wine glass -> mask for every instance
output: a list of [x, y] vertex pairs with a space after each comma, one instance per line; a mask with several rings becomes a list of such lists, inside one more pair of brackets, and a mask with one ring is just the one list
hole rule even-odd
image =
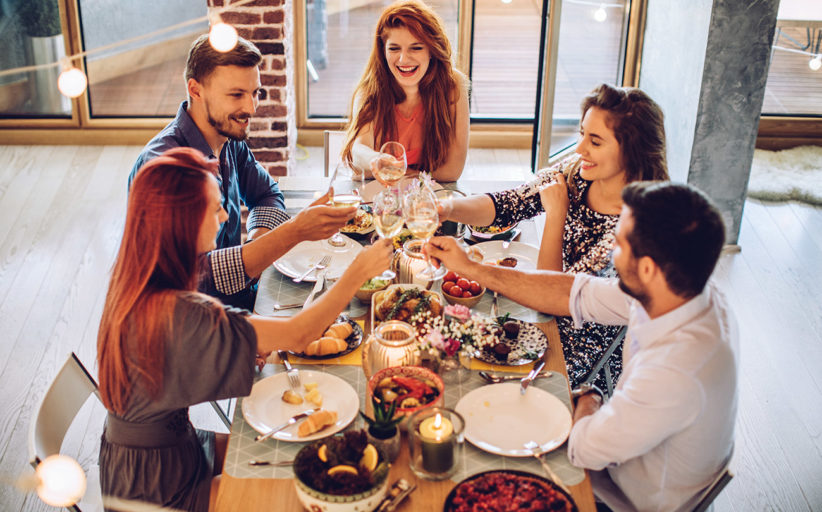
[[[375, 229], [378, 235], [382, 238], [392, 238], [400, 233], [402, 229], [404, 221], [401, 204], [399, 198], [389, 190], [383, 190], [374, 197], [372, 207]], [[396, 273], [387, 268], [378, 278], [385, 280], [391, 280], [396, 277]]]
[[401, 143], [390, 141], [383, 144], [378, 155], [372, 161], [372, 172], [379, 181], [387, 186], [396, 193], [395, 188], [397, 184], [404, 176], [407, 169], [407, 161], [405, 149]]
[[[419, 190], [411, 192], [405, 199], [403, 211], [407, 227], [415, 237], [424, 240], [423, 247], [428, 242], [438, 227], [439, 221], [436, 196], [426, 187], [421, 186]], [[426, 255], [427, 267], [414, 276], [421, 279], [433, 281], [441, 278], [445, 275], [446, 271], [443, 265], [436, 269]]]
[[[348, 207], [353, 206], [358, 207], [362, 201], [360, 190], [362, 186], [363, 174], [353, 168], [345, 162], [340, 162], [336, 167], [331, 179], [329, 187], [329, 202], [332, 206], [339, 207]], [[346, 251], [346, 239], [339, 231], [328, 239], [328, 244], [336, 251]]]

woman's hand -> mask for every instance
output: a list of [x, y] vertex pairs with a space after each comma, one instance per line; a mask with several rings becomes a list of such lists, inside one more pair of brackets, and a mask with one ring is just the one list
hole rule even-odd
[[385, 238], [378, 241], [372, 245], [363, 249], [356, 257], [349, 268], [350, 271], [360, 273], [361, 283], [381, 273], [389, 267], [393, 259], [394, 250], [391, 238]]
[[554, 173], [554, 180], [540, 190], [540, 197], [542, 205], [546, 213], [546, 216], [552, 219], [561, 219], [563, 223], [566, 216], [569, 205], [568, 192], [566, 181], [564, 175], [560, 172]]
[[444, 199], [437, 202], [437, 209], [440, 222], [450, 220], [449, 216], [452, 214], [454, 208], [453, 199]]

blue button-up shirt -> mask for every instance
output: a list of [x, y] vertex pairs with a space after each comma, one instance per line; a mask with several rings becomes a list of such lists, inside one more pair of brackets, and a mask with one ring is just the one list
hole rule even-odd
[[[242, 230], [241, 201], [250, 209], [247, 224], [248, 232], [260, 227], [272, 229], [289, 218], [285, 211], [284, 198], [276, 183], [266, 171], [256, 160], [246, 142], [229, 139], [223, 146], [219, 156], [219, 181], [225, 209], [229, 218], [221, 227], [217, 235], [216, 243], [217, 249], [208, 253], [202, 262], [202, 273], [199, 287], [200, 291], [216, 297], [225, 303], [248, 308], [253, 306], [252, 280], [246, 275], [241, 254], [241, 234]], [[217, 158], [187, 111], [187, 102], [183, 101], [174, 120], [149, 142], [139, 156], [129, 176], [129, 187], [137, 172], [147, 161], [174, 147], [192, 147], [210, 158]]]

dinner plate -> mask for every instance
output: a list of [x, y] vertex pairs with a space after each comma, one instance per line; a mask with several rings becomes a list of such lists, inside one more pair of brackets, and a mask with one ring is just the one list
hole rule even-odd
[[482, 386], [464, 395], [457, 404], [455, 410], [465, 418], [465, 438], [475, 446], [485, 451], [503, 456], [520, 457], [529, 457], [534, 454], [523, 446], [532, 440], [539, 445], [539, 453], [546, 453], [562, 445], [570, 434], [572, 419], [569, 410], [559, 399], [550, 393], [532, 385], [527, 390], [525, 394], [520, 394], [520, 384], [516, 381]]
[[532, 323], [516, 319], [510, 319], [518, 324], [520, 328], [518, 335], [516, 339], [510, 339], [502, 333], [499, 337], [500, 342], [508, 346], [511, 350], [508, 354], [506, 360], [500, 360], [493, 355], [483, 351], [477, 351], [473, 356], [482, 361], [493, 364], [511, 366], [518, 366], [530, 363], [542, 357], [548, 346], [548, 339], [544, 332]]
[[358, 216], [366, 216], [368, 221], [367, 226], [355, 226], [353, 223], [353, 219], [341, 228], [340, 231], [345, 234], [363, 235], [365, 234], [372, 233], [375, 229], [374, 220], [371, 207], [368, 205], [361, 205], [359, 208]]
[[[326, 271], [326, 279], [336, 279], [340, 277], [352, 262], [356, 256], [363, 248], [360, 244], [348, 237], [344, 236], [345, 246], [343, 250], [336, 251], [329, 245], [327, 240], [307, 241], [300, 242], [278, 260], [273, 263], [274, 267], [283, 274], [293, 278], [301, 275], [327, 255], [331, 256], [331, 261]], [[315, 282], [317, 278], [317, 270], [304, 277], [304, 282]]]
[[[572, 497], [552, 481], [542, 476], [528, 472], [516, 470], [491, 470], [472, 475], [459, 482], [449, 493], [444, 503], [443, 512], [452, 512], [460, 509], [454, 501], [458, 494], [471, 494], [468, 488], [478, 486], [480, 487], [473, 497], [480, 499], [489, 510], [494, 510], [494, 495], [488, 493], [496, 482], [489, 482], [486, 486], [482, 483], [499, 475], [504, 478], [507, 482], [519, 487], [518, 484], [526, 484], [530, 480], [545, 488], [550, 489], [565, 498], [567, 503], [571, 505], [570, 509], [574, 512], [578, 510]], [[526, 493], [513, 492], [513, 499], [527, 499], [533, 496], [533, 487]], [[498, 509], [503, 510], [508, 503], [500, 503]], [[545, 505], [550, 505], [543, 501], [539, 501]]]
[[[361, 196], [365, 202], [372, 202], [375, 196], [386, 189], [378, 180], [372, 180], [363, 186], [360, 192]], [[443, 189], [443, 186], [433, 181], [432, 187], [434, 191]], [[402, 189], [407, 180], [413, 178], [404, 178], [399, 184], [399, 188]]]
[[515, 223], [498, 232], [492, 233], [482, 231], [476, 226], [469, 226], [469, 235], [477, 240], [509, 240], [515, 237], [520, 232], [516, 228], [518, 223]]
[[495, 240], [476, 244], [471, 248], [479, 251], [483, 257], [483, 263], [496, 263], [503, 258], [509, 257], [513, 257], [517, 258], [517, 264], [515, 268], [520, 269], [531, 270], [536, 269], [539, 255], [539, 249], [533, 246], [519, 242], [510, 242], [507, 248], [503, 248], [503, 241]]
[[343, 351], [335, 353], [323, 355], [307, 355], [303, 353], [290, 351], [290, 353], [302, 358], [317, 360], [330, 359], [339, 357], [349, 353], [357, 348], [362, 343], [363, 337], [363, 330], [359, 324], [345, 315], [343, 315], [334, 322], [339, 322], [346, 321], [351, 325], [353, 330], [351, 334], [345, 339], [347, 346]]
[[[338, 419], [334, 424], [307, 437], [299, 437], [297, 433], [299, 422], [274, 434], [271, 438], [291, 442], [305, 442], [323, 438], [340, 431], [353, 421], [359, 411], [359, 398], [352, 386], [337, 376], [316, 371], [301, 369], [299, 373], [302, 384], [316, 382], [323, 397], [322, 409], [338, 412]], [[282, 393], [289, 388], [287, 374], [283, 372], [263, 379], [254, 384], [250, 395], [242, 400], [242, 413], [247, 423], [259, 433], [266, 433], [276, 426], [285, 422], [293, 416], [315, 406], [311, 403], [306, 401], [301, 404], [289, 404], [282, 400]], [[304, 395], [304, 389], [299, 392]]]

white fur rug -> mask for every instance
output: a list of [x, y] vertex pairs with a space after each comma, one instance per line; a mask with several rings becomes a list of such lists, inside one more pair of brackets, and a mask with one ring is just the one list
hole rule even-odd
[[755, 150], [748, 190], [748, 197], [772, 201], [794, 200], [822, 206], [822, 147], [816, 146], [802, 146], [780, 151]]

